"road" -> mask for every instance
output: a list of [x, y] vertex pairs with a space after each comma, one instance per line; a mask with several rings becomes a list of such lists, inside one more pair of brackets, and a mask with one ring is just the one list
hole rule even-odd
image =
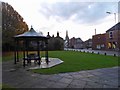
[[106, 55], [104, 54], [109, 55], [115, 56], [113, 55], [117, 56], [120, 56], [120, 52], [116, 51], [107, 51], [103, 50], [105, 51], [101, 50], [97, 50], [87, 49], [73, 49], [67, 48], [69, 49], [63, 49], [66, 50], [73, 51], [86, 52], [93, 53]]

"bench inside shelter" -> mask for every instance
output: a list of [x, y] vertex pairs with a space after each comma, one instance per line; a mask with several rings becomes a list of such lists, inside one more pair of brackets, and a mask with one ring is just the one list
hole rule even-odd
[[32, 62], [30, 61], [33, 60], [34, 60], [34, 62], [39, 64], [40, 65], [41, 58], [36, 54], [34, 53], [30, 53], [32, 54], [28, 54], [25, 58], [22, 59], [27, 60], [27, 64]]

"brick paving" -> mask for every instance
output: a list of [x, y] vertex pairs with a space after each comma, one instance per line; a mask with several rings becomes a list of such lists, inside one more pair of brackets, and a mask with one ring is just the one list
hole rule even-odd
[[118, 76], [119, 72], [118, 71], [120, 68], [120, 67], [105, 68], [101, 69], [90, 70], [74, 72], [64, 73], [56, 74], [46, 75], [34, 73], [27, 70], [27, 68], [23, 68], [22, 66], [18, 66], [14, 65], [12, 61], [8, 61], [10, 62], [3, 62], [2, 69], [2, 81], [3, 83], [11, 86], [17, 88], [118, 88], [120, 85], [118, 82]]

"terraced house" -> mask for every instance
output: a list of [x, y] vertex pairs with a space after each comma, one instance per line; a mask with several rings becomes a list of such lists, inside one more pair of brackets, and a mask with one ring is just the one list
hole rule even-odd
[[102, 50], [118, 51], [120, 50], [120, 22], [118, 23], [106, 31], [106, 33], [102, 34], [98, 34], [93, 36], [92, 39], [92, 49], [95, 50], [97, 49]]
[[120, 22], [118, 23], [114, 26], [110, 28], [110, 29], [106, 31], [106, 50], [113, 50], [117, 51], [120, 50]]
[[106, 48], [106, 34], [105, 33], [103, 34], [98, 34], [93, 36], [92, 39], [92, 49], [95, 50], [105, 50]]

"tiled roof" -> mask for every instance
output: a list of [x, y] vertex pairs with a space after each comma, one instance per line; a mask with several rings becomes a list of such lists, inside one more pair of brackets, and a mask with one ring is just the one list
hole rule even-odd
[[120, 30], [120, 22], [118, 22], [118, 23], [106, 31], [107, 32], [115, 30]]

